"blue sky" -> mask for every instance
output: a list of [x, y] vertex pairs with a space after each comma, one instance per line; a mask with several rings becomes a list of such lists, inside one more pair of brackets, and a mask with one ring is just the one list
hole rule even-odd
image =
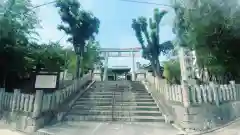
[[[167, 10], [169, 12], [164, 18], [161, 25], [161, 29], [160, 36], [161, 42], [174, 39], [174, 36], [172, 32], [172, 24], [174, 16], [172, 9], [168, 7], [152, 5], [142, 4], [127, 2], [116, 0], [79, 0], [83, 8], [92, 12], [95, 16], [99, 18], [101, 22], [100, 27], [100, 31], [96, 39], [100, 41], [101, 47], [106, 48], [121, 48], [140, 47], [138, 42], [135, 37], [134, 32], [131, 26], [132, 19], [140, 16], [151, 17], [153, 13], [154, 8], [158, 8]], [[48, 5], [37, 9], [39, 18], [41, 21], [42, 28], [38, 30], [42, 42], [54, 41], [58, 41], [65, 33], [56, 29], [57, 25], [61, 23], [61, 21], [56, 8], [52, 5]], [[127, 66], [132, 67], [131, 61], [132, 62], [131, 58], [120, 58], [109, 58], [109, 66]], [[145, 1], [158, 3], [163, 4], [170, 4], [170, 0], [138, 0], [141, 1]], [[34, 4], [38, 5], [43, 3], [53, 1], [51, 0], [32, 0]], [[61, 44], [68, 46], [72, 46], [66, 42], [67, 36], [61, 40]], [[143, 63], [147, 63], [149, 62], [141, 58], [137, 58], [136, 61]], [[164, 57], [159, 58], [164, 60]]]

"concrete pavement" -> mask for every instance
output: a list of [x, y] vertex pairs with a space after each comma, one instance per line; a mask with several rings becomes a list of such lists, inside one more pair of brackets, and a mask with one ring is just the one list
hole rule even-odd
[[137, 123], [109, 122], [65, 122], [63, 123], [59, 123], [53, 126], [47, 127], [43, 129], [40, 129], [39, 132], [44, 132], [53, 135], [74, 135], [78, 134], [85, 135], [174, 135], [179, 134], [180, 131], [179, 131], [170, 125], [165, 123], [156, 123], [158, 124], [150, 123]]
[[2, 122], [0, 122], [0, 135], [24, 135], [26, 134], [16, 131], [14, 131], [8, 128], [10, 127], [8, 126]]
[[218, 129], [214, 131], [204, 134], [205, 135], [240, 135], [240, 119], [237, 120], [226, 126]]

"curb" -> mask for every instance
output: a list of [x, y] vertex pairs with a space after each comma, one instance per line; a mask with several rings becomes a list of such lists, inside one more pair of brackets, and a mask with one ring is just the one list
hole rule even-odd
[[240, 121], [240, 117], [232, 121], [228, 122], [228, 123], [221, 126], [210, 129], [205, 131], [199, 132], [191, 132], [193, 133], [190, 132], [187, 134], [192, 135], [200, 135], [210, 133], [216, 131], [220, 129], [222, 129], [235, 123], [239, 121]]

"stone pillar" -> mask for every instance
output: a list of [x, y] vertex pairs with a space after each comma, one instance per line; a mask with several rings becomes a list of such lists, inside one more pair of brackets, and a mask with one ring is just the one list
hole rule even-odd
[[135, 55], [133, 51], [131, 52], [132, 54], [132, 81], [135, 81], [136, 80], [135, 71]]
[[232, 85], [233, 98], [235, 100], [237, 100], [237, 92], [236, 88], [235, 81], [230, 81], [231, 87]]
[[16, 107], [17, 101], [18, 103], [18, 98], [20, 94], [20, 89], [14, 89], [14, 92], [12, 104], [12, 111], [14, 111]]
[[33, 117], [38, 117], [40, 115], [42, 107], [43, 97], [43, 91], [41, 90], [36, 90], [35, 99], [34, 104]]
[[4, 100], [3, 99], [3, 95], [5, 91], [5, 89], [4, 88], [0, 88], [0, 110], [4, 109], [2, 108], [3, 106], [2, 107]]
[[180, 48], [179, 53], [180, 66], [181, 72], [182, 81], [181, 82], [182, 87], [183, 101], [184, 107], [189, 107], [190, 103], [190, 98], [189, 96], [190, 92], [189, 83], [191, 79], [192, 72], [191, 63], [192, 62], [191, 59], [190, 51], [189, 51], [184, 48]]
[[190, 100], [189, 93], [190, 95], [189, 91], [189, 87], [187, 82], [185, 81], [183, 81], [182, 84], [182, 93], [183, 97], [182, 95], [183, 99], [182, 99], [184, 107], [188, 108], [190, 105]]
[[217, 86], [212, 82], [209, 83], [211, 88], [213, 91], [213, 99], [214, 97], [213, 101], [215, 102], [216, 106], [219, 106], [220, 102], [219, 101], [219, 92]]
[[108, 73], [107, 75], [108, 67], [108, 52], [105, 52], [105, 57], [104, 70], [103, 81], [109, 80], [108, 79]]

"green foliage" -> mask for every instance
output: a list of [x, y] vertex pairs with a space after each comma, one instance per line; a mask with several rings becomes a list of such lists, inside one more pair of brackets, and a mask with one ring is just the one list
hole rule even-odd
[[31, 4], [29, 0], [7, 0], [3, 14], [0, 18], [0, 80], [0, 85], [8, 85], [5, 87], [12, 88], [24, 84], [22, 81], [25, 79], [30, 79], [33, 70], [39, 70], [43, 68], [52, 71], [54, 71], [65, 68], [65, 59], [64, 55], [65, 50], [57, 43], [39, 44], [33, 40], [33, 36], [37, 34], [35, 30], [39, 25], [39, 21], [34, 11], [29, 12], [33, 6]]
[[165, 11], [161, 11], [161, 12], [157, 9], [155, 9], [154, 12], [153, 18], [150, 18], [148, 23], [147, 20], [145, 17], [140, 17], [137, 19], [133, 19], [132, 24], [132, 28], [134, 29], [136, 37], [140, 44], [143, 50], [143, 58], [150, 60], [153, 69], [158, 76], [162, 76], [162, 74], [160, 71], [160, 66], [159, 62], [158, 57], [161, 53], [163, 54], [167, 54], [173, 47], [172, 43], [169, 41], [166, 42], [161, 44], [159, 34], [160, 28], [159, 26], [162, 19], [167, 12]]
[[83, 57], [83, 67], [88, 68], [92, 68], [90, 69], [94, 68], [94, 64], [100, 64], [101, 60], [100, 53], [99, 49], [100, 51], [100, 46], [99, 42], [93, 41], [89, 41], [86, 46], [87, 50], [88, 51], [84, 52]]
[[168, 83], [173, 84], [180, 84], [181, 77], [181, 73], [179, 60], [170, 60], [165, 62], [164, 63], [164, 69], [163, 76], [167, 79]]
[[[22, 13], [28, 11], [29, 11], [32, 6], [30, 2], [26, 0], [15, 0], [15, 3], [13, 3], [9, 0], [8, 0], [6, 6], [10, 8], [5, 11], [3, 16], [0, 19], [0, 55], [2, 60], [1, 64], [0, 64], [3, 70], [6, 74], [9, 71], [21, 71], [21, 72], [25, 70], [25, 66], [28, 60], [25, 56], [29, 54], [30, 48], [30, 40], [31, 35], [35, 34], [35, 29], [38, 25], [38, 20], [36, 16], [35, 12], [31, 12], [28, 14], [21, 15], [18, 13]], [[10, 6], [7, 5], [10, 4]]]
[[205, 0], [201, 0], [194, 8], [190, 8], [182, 7], [176, 4], [175, 12], [177, 16], [176, 19], [176, 24], [175, 31], [180, 42], [180, 45], [188, 48], [196, 50], [197, 58], [198, 65], [202, 68], [207, 68], [210, 76], [214, 76], [218, 78], [225, 77], [225, 75], [228, 75], [228, 79], [234, 79], [238, 78], [240, 74], [239, 70], [240, 66], [239, 62], [240, 56], [240, 49], [238, 43], [240, 40], [240, 32], [239, 34], [240, 26], [240, 15], [239, 4], [234, 1], [215, 0], [211, 1]]
[[[65, 68], [65, 51], [59, 44], [55, 43], [48, 43], [50, 44], [46, 44], [31, 46], [34, 47], [31, 51], [30, 59], [33, 64], [34, 65], [38, 65], [38, 68], [43, 68], [52, 71], [57, 71]], [[29, 62], [30, 64], [30, 61]]]
[[[83, 69], [83, 72], [85, 72], [89, 70], [89, 69], [93, 69], [95, 64], [101, 64], [102, 57], [101, 59], [99, 52], [100, 47], [99, 42], [94, 41], [90, 41], [89, 43], [88, 41], [86, 48], [86, 52], [84, 52], [83, 56], [83, 60], [81, 64], [81, 68]], [[68, 58], [67, 58], [69, 61], [67, 69], [68, 69], [69, 73], [73, 74], [75, 77], [76, 73], [76, 71], [75, 73], [77, 67], [76, 62], [76, 55], [74, 51], [72, 51], [74, 49], [71, 49], [71, 53], [69, 51], [68, 56]]]
[[[64, 24], [59, 25], [58, 29], [62, 30], [71, 37], [69, 37], [68, 41], [72, 43], [74, 48], [75, 52], [79, 54], [82, 56], [84, 55], [84, 51], [86, 44], [87, 40], [94, 39], [94, 37], [98, 32], [99, 27], [100, 23], [99, 19], [95, 17], [92, 13], [83, 10], [78, 0], [57, 0], [56, 4], [55, 6], [59, 9], [59, 13], [62, 21]], [[81, 66], [79, 57], [76, 58], [77, 66]], [[76, 73], [78, 78], [79, 72], [79, 67], [77, 67], [77, 69]]]
[[[59, 13], [63, 22], [67, 24], [67, 26], [66, 26], [63, 24], [58, 27], [59, 29], [64, 31], [66, 34], [70, 35], [70, 39], [69, 37], [68, 41], [72, 42], [74, 47], [78, 47], [77, 46], [81, 47], [81, 49], [84, 49], [85, 44], [90, 38], [94, 39], [95, 34], [99, 33], [98, 32], [100, 22], [98, 18], [96, 18], [93, 14], [82, 9], [79, 2], [76, 0], [58, 0], [56, 3], [56, 7], [59, 8]], [[82, 50], [81, 50], [82, 52], [84, 51]]]

